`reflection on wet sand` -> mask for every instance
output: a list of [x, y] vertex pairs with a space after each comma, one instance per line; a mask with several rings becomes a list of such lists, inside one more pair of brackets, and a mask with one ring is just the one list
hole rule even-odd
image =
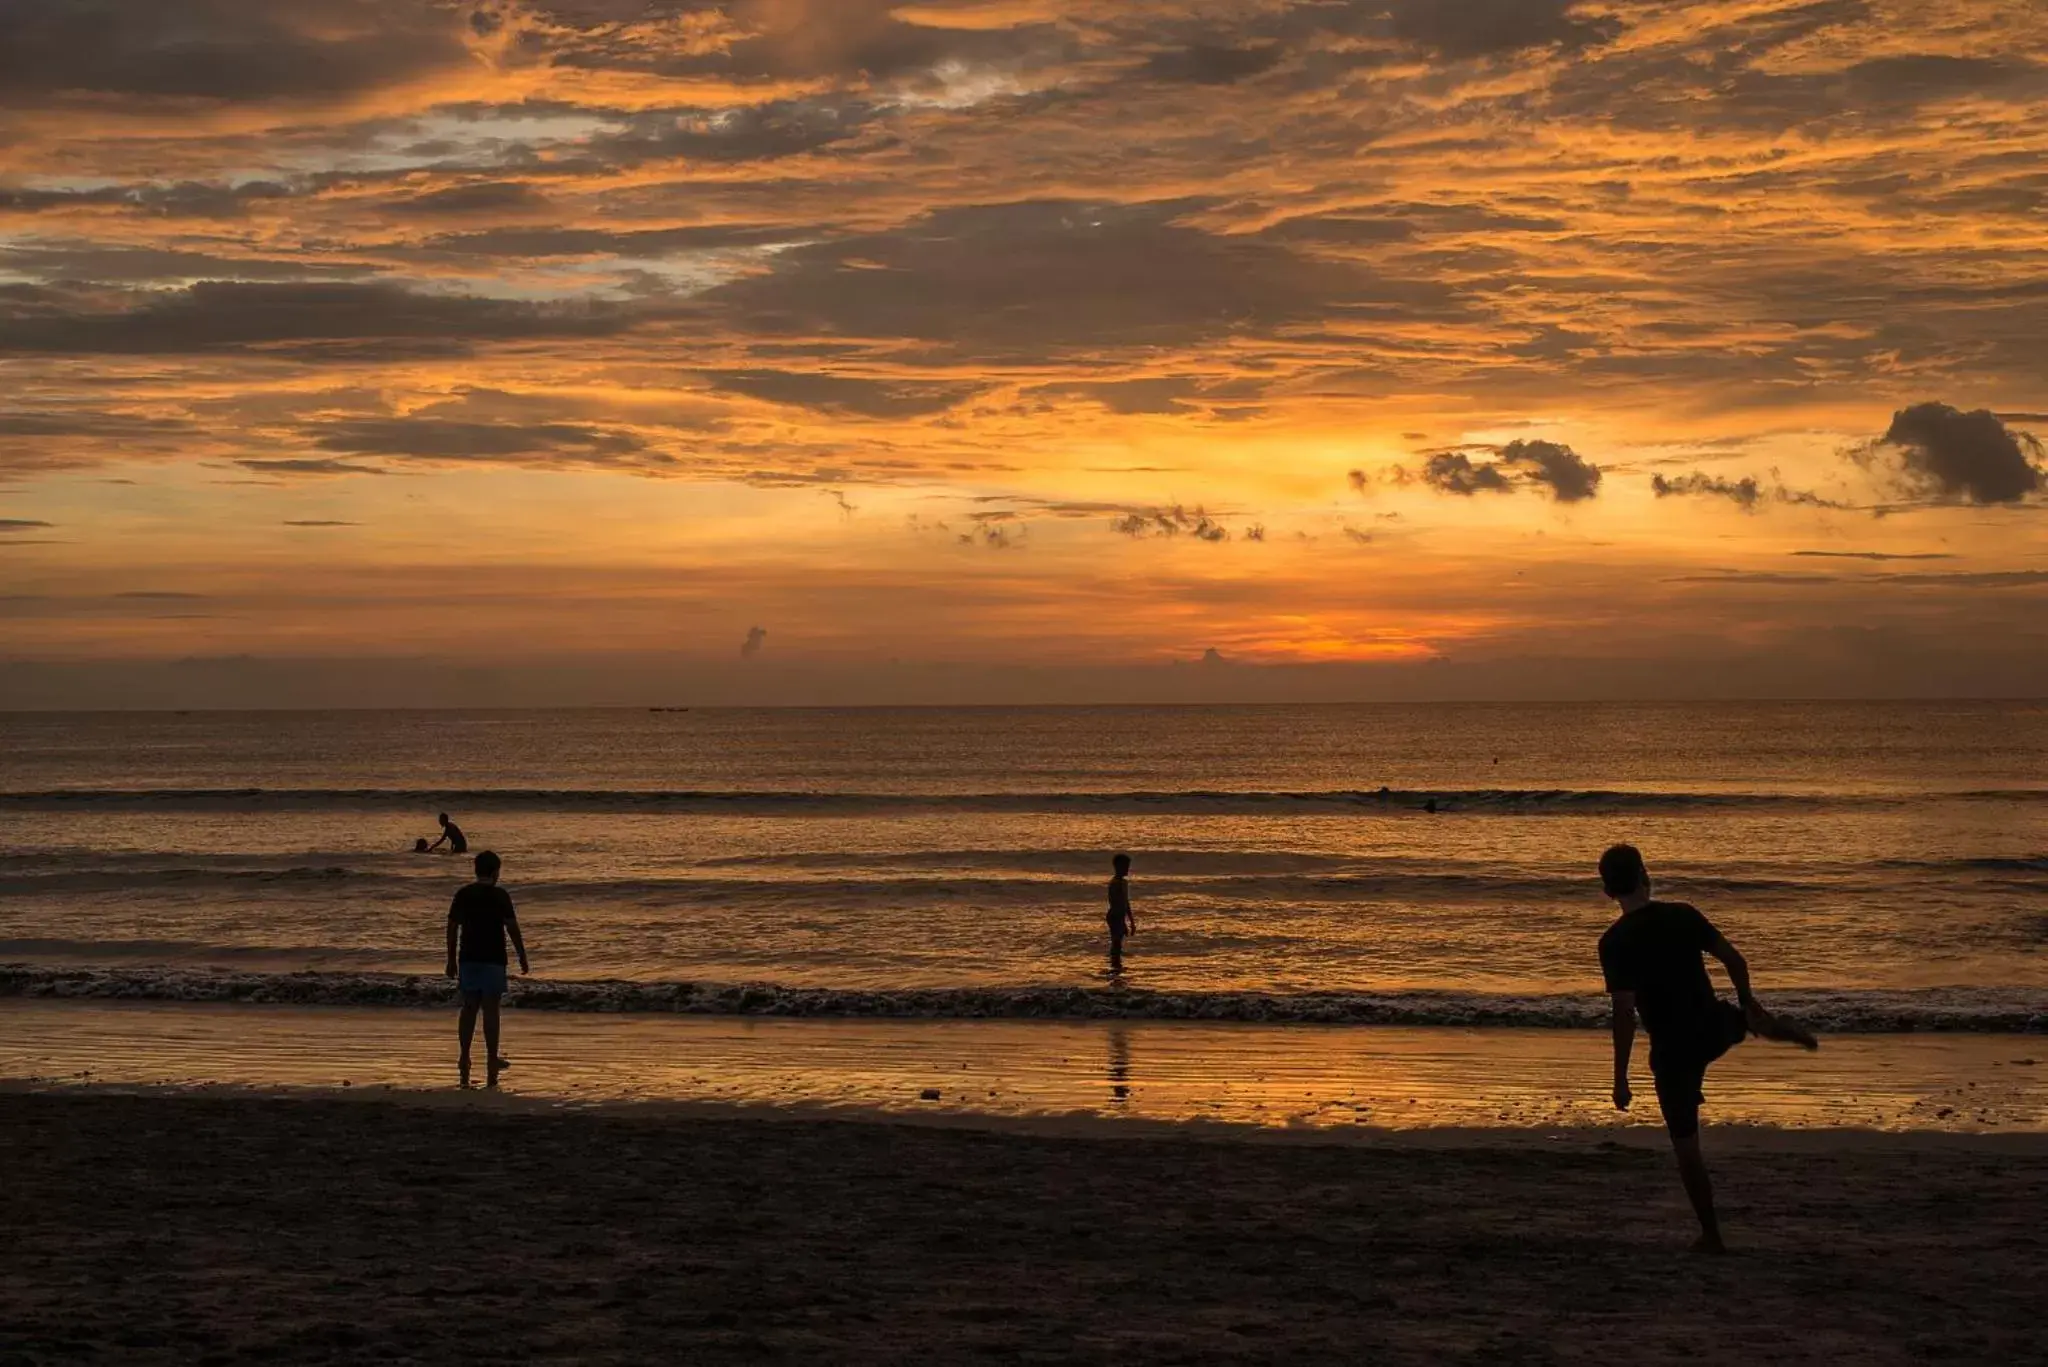
[[[1624, 1117], [1611, 1110], [1606, 1036], [1597, 1032], [1086, 1022], [808, 1020], [532, 1013], [522, 1016], [507, 1092], [562, 1102], [681, 1099], [756, 1105], [1010, 1116], [1104, 1115], [1158, 1121], [1200, 1120], [1290, 1128], [1658, 1126], [1653, 1104]], [[453, 1044], [439, 1012], [370, 1009], [13, 1001], [0, 1002], [0, 1078], [142, 1083], [447, 1088]], [[1966, 1130], [2048, 1130], [2048, 1050], [2037, 1036], [1957, 1035], [1834, 1036], [1819, 1055], [1789, 1057], [1765, 1045], [1744, 1046], [1716, 1067], [1707, 1110], [1712, 1122], [1804, 1127]]]
[[1131, 1064], [1130, 1027], [1121, 1023], [1113, 1023], [1106, 1027], [1111, 1105], [1116, 1108], [1124, 1107], [1130, 1096], [1129, 1084]]

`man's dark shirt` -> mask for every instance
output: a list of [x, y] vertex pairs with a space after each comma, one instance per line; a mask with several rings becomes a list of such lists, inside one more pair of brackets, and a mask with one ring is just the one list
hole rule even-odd
[[444, 837], [447, 841], [451, 852], [459, 855], [467, 852], [466, 838], [459, 827], [453, 821], [444, 824]]
[[1723, 1018], [1727, 1008], [1718, 1000], [1701, 956], [1718, 933], [1702, 914], [1690, 904], [1653, 901], [1622, 915], [1601, 938], [1598, 949], [1608, 991], [1633, 991], [1638, 1012], [1651, 1039], [1653, 1068], [1662, 1060], [1708, 1061], [1719, 1056], [1729, 1046]]
[[455, 894], [449, 913], [450, 922], [460, 927], [458, 960], [502, 965], [507, 963], [505, 925], [516, 919], [512, 900], [500, 886], [478, 882], [465, 886]]

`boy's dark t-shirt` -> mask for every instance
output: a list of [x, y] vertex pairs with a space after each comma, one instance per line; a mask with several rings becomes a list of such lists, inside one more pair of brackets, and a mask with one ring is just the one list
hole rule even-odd
[[1653, 901], [1622, 915], [1601, 938], [1598, 947], [1607, 991], [1634, 991], [1637, 1010], [1651, 1039], [1653, 1068], [1663, 1061], [1711, 1062], [1728, 1048], [1727, 1007], [1716, 994], [1701, 957], [1718, 932], [1702, 914], [1690, 904]]
[[463, 887], [454, 895], [448, 918], [460, 928], [458, 961], [505, 965], [507, 961], [505, 924], [515, 919], [513, 903], [506, 891], [495, 885], [478, 882]]

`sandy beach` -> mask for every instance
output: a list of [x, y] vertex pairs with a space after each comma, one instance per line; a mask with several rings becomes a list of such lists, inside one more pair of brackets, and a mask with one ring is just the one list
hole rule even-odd
[[835, 1361], [1576, 1361], [2019, 1362], [2048, 1352], [2032, 1271], [2048, 1249], [2038, 1203], [2048, 1159], [2037, 1138], [1888, 1137], [1784, 1147], [1739, 1144], [1717, 1162], [1734, 1256], [1708, 1262], [1683, 1253], [1689, 1223], [1663, 1153], [1591, 1138], [1548, 1149], [1525, 1138], [1377, 1146], [1032, 1135], [877, 1123], [695, 1118], [642, 1107], [546, 1115], [513, 1098], [451, 1096], [434, 1103], [116, 1093], [11, 1091], [0, 1108], [8, 1175], [0, 1201], [0, 1360], [324, 1360]]

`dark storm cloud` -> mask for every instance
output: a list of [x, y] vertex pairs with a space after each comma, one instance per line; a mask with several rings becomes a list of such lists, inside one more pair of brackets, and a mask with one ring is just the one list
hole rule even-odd
[[1764, 494], [1754, 476], [1746, 476], [1735, 480], [1694, 472], [1670, 478], [1661, 474], [1653, 475], [1652, 484], [1655, 495], [1660, 499], [1675, 496], [1717, 497], [1729, 500], [1747, 511], [1754, 511]]
[[484, 216], [544, 208], [548, 203], [546, 197], [528, 183], [513, 181], [488, 181], [459, 185], [385, 203], [381, 208], [385, 212], [407, 215], [459, 217], [470, 215]]
[[467, 59], [459, 10], [419, 0], [172, 0], [10, 0], [0, 6], [0, 105], [33, 107], [66, 96], [121, 100], [238, 103], [316, 99], [352, 94], [407, 80]]
[[932, 414], [956, 406], [980, 390], [978, 385], [882, 380], [820, 373], [767, 370], [703, 372], [714, 389], [776, 403], [836, 414], [875, 418], [904, 418]]
[[1446, 313], [1452, 296], [1440, 282], [1386, 279], [1349, 263], [1303, 259], [1280, 245], [1250, 237], [1223, 237], [1173, 220], [1193, 207], [1185, 204], [1099, 205], [1064, 201], [1030, 201], [939, 210], [888, 232], [859, 235], [778, 253], [769, 272], [717, 287], [701, 298], [739, 326], [759, 333], [908, 337], [985, 353], [1185, 343], [1233, 331], [1330, 316], [1411, 318]]
[[1543, 46], [1582, 47], [1603, 42], [1617, 35], [1623, 26], [1613, 18], [1579, 15], [1576, 0], [1397, 0], [1388, 8], [1395, 37], [1453, 59], [1488, 56]]
[[1281, 60], [1282, 50], [1277, 44], [1252, 47], [1237, 47], [1219, 44], [1198, 43], [1182, 48], [1155, 53], [1144, 65], [1143, 74], [1160, 81], [1213, 85], [1233, 83], [1271, 70]]
[[582, 461], [635, 455], [644, 449], [644, 443], [632, 434], [567, 423], [489, 423], [430, 418], [405, 417], [349, 420], [311, 428], [316, 449], [354, 455], [402, 456], [444, 460], [502, 460], [520, 457], [561, 455]]
[[597, 336], [618, 332], [630, 324], [630, 317], [616, 308], [588, 304], [552, 305], [454, 295], [429, 295], [386, 284], [278, 284], [207, 281], [174, 292], [124, 296], [111, 309], [95, 298], [45, 288], [0, 293], [0, 353], [170, 354], [221, 351], [283, 343], [445, 343], [451, 351], [497, 339]]
[[2015, 432], [1989, 410], [1964, 412], [1941, 402], [1926, 402], [1898, 411], [1878, 445], [1898, 455], [1900, 481], [1912, 491], [1941, 499], [1958, 499], [1977, 504], [2008, 504], [2018, 502], [2048, 487], [2048, 473], [2028, 458], [2042, 455], [2041, 443], [2029, 434]]

